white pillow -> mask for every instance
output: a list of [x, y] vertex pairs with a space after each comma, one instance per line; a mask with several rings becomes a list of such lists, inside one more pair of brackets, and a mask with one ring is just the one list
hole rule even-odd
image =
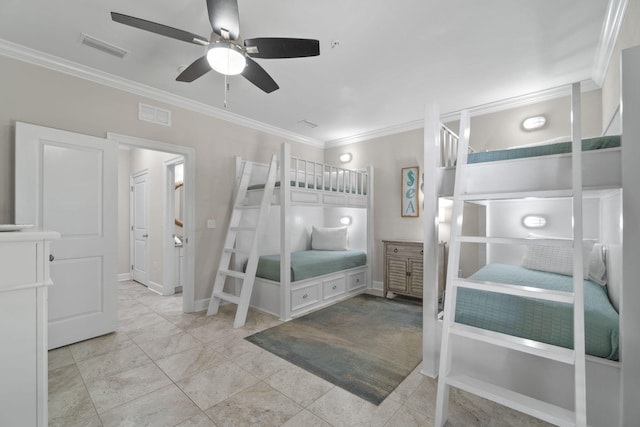
[[[526, 253], [521, 265], [526, 268], [571, 276], [573, 275], [573, 248], [561, 246], [535, 245], [527, 247]], [[592, 241], [583, 241], [583, 275], [584, 279], [588, 279], [589, 275], [590, 255], [595, 242]]]
[[589, 273], [588, 278], [598, 284], [602, 286], [607, 284], [606, 266], [605, 257], [605, 248], [603, 244], [598, 243], [594, 244], [594, 245], [590, 255], [589, 262]]
[[347, 228], [346, 226], [342, 227], [329, 228], [312, 226], [311, 243], [312, 250], [348, 250], [348, 241]]

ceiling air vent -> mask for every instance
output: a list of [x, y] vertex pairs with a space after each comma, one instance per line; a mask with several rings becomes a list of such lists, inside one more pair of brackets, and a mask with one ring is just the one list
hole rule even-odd
[[80, 42], [85, 45], [109, 54], [115, 56], [119, 58], [124, 58], [128, 53], [128, 51], [124, 49], [103, 41], [84, 33], [82, 33], [80, 38]]
[[298, 122], [298, 123], [309, 128], [316, 128], [318, 125], [305, 119], [302, 120]]
[[139, 120], [147, 121], [150, 122], [166, 126], [171, 126], [171, 111], [148, 105], [147, 104], [139, 103], [139, 107], [138, 111], [139, 115]]

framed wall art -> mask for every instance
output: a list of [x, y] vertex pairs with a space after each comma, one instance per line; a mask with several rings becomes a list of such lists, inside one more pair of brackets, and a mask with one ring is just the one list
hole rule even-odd
[[419, 217], [419, 203], [418, 198], [420, 186], [419, 179], [420, 175], [418, 166], [402, 168], [402, 180], [401, 189], [402, 193], [401, 198], [401, 213], [402, 217]]

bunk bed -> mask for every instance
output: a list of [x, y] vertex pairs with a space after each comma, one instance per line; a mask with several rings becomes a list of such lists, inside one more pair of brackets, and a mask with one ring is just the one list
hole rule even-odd
[[[372, 266], [370, 260], [373, 244], [373, 170], [351, 170], [291, 156], [289, 144], [284, 143], [278, 161], [277, 179], [272, 194], [267, 194], [272, 203], [264, 233], [258, 240], [258, 263], [250, 303], [253, 308], [278, 316], [283, 321], [362, 292], [369, 287]], [[264, 195], [268, 164], [253, 163], [253, 169], [258, 172], [252, 175], [243, 203], [248, 206], [255, 205]], [[235, 259], [236, 269], [241, 270], [246, 267], [248, 257], [237, 254]], [[245, 160], [236, 158], [235, 173], [238, 183]], [[249, 243], [240, 238], [237, 244], [240, 250]], [[346, 217], [352, 222], [348, 225], [341, 224], [340, 220]]]
[[[437, 278], [428, 272], [436, 270], [437, 255], [434, 249], [440, 240], [438, 233], [438, 199], [453, 197], [455, 184], [460, 186], [460, 194], [485, 194], [488, 200], [499, 193], [520, 198], [524, 192], [534, 199], [572, 188], [571, 145], [561, 144], [468, 154], [464, 182], [455, 183], [458, 136], [440, 122], [437, 103], [427, 103], [425, 118], [425, 146], [424, 150], [425, 182], [433, 182], [432, 188], [425, 188], [425, 247], [424, 352], [423, 373], [436, 377], [438, 371], [442, 325], [438, 304]], [[619, 360], [619, 324], [618, 309], [622, 292], [622, 188], [623, 138], [614, 135], [582, 140], [582, 191], [603, 198], [602, 207], [603, 221], [609, 223], [601, 228], [611, 235], [603, 236], [605, 243], [613, 243], [607, 249], [606, 266], [608, 282], [605, 287], [585, 279], [587, 352], [586, 363], [586, 382], [587, 414], [590, 425], [617, 425], [620, 405], [621, 364]], [[479, 373], [482, 379], [511, 390], [567, 408], [573, 407], [573, 367], [506, 348], [460, 338], [453, 341], [454, 348], [454, 370]], [[535, 299], [459, 288], [455, 310], [455, 321], [485, 329], [565, 347], [573, 347], [572, 307], [566, 313], [567, 304], [542, 302]], [[514, 284], [552, 289], [572, 289], [572, 278], [564, 273], [560, 275], [540, 267], [531, 269], [522, 266], [494, 264], [489, 259], [487, 265], [471, 276], [471, 280]], [[459, 134], [468, 133], [474, 129], [461, 128]], [[601, 309], [605, 314], [588, 312]], [[596, 344], [595, 335], [602, 339]], [[583, 278], [588, 279], [588, 270]]]

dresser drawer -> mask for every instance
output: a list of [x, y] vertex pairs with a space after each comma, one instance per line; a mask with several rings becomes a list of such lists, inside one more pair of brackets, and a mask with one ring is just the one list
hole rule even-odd
[[395, 244], [386, 244], [386, 255], [392, 256], [407, 257], [422, 257], [423, 253], [423, 245]]
[[348, 290], [350, 291], [361, 288], [365, 286], [366, 286], [366, 273], [363, 271], [361, 272], [349, 274], [348, 279]]
[[34, 242], [19, 242], [0, 245], [0, 260], [2, 260], [2, 274], [0, 274], [0, 290], [17, 286], [35, 284], [37, 281], [37, 270], [36, 266], [37, 258], [37, 244]]
[[291, 310], [295, 311], [310, 305], [317, 303], [320, 299], [320, 283], [317, 282], [315, 283], [298, 288], [291, 291]]
[[345, 290], [345, 277], [341, 277], [333, 279], [327, 280], [323, 282], [323, 296], [324, 300], [330, 299], [339, 295], [344, 294]]

